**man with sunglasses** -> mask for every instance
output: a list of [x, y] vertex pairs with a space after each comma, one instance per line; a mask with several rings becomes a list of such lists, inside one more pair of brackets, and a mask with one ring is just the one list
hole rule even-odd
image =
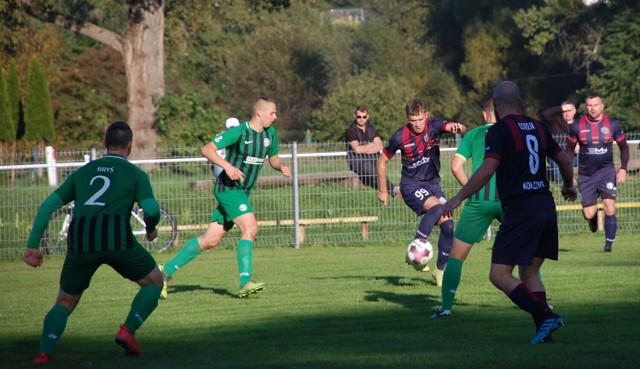
[[[383, 148], [383, 143], [375, 127], [369, 120], [369, 113], [367, 107], [363, 106], [357, 106], [354, 115], [354, 120], [348, 128], [346, 132], [347, 148], [347, 158], [350, 170], [354, 171], [359, 177], [362, 183], [375, 189], [379, 189], [377, 170], [377, 163], [379, 155]], [[395, 188], [386, 175], [385, 177], [386, 186], [390, 195], [395, 198]]]

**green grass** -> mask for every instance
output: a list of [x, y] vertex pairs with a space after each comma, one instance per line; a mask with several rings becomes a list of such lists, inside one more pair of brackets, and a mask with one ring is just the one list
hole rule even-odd
[[[476, 245], [465, 265], [453, 318], [435, 321], [429, 318], [430, 312], [440, 304], [440, 293], [429, 274], [416, 272], [404, 263], [404, 241], [383, 245], [286, 248], [256, 248], [254, 254], [254, 277], [267, 283], [267, 290], [243, 300], [233, 297], [238, 288], [235, 251], [228, 248], [207, 252], [176, 274], [168, 299], [160, 301], [158, 308], [136, 335], [145, 354], [143, 358], [127, 358], [113, 340], [137, 290], [137, 284], [124, 280], [106, 266], [99, 270], [74, 313], [70, 316], [67, 328], [59, 343], [52, 368], [405, 368], [632, 368], [637, 368], [640, 325], [640, 264], [637, 242], [632, 235], [620, 235], [611, 254], [602, 253], [603, 234], [561, 237], [560, 261], [543, 265], [543, 278], [556, 311], [565, 317], [566, 325], [555, 334], [555, 343], [529, 346], [535, 330], [529, 316], [518, 309], [488, 281], [491, 243], [485, 242]], [[3, 294], [0, 309], [0, 359], [2, 368], [25, 368], [37, 350], [43, 317], [55, 300], [62, 257], [46, 258], [43, 268], [35, 270], [17, 261], [0, 262], [0, 288]], [[155, 254], [160, 263], [173, 255]]]

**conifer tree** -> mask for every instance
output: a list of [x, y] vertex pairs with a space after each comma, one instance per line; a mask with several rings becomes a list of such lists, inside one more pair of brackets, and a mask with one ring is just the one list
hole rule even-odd
[[55, 137], [53, 113], [50, 97], [49, 90], [44, 72], [40, 62], [36, 58], [31, 61], [28, 77], [28, 93], [25, 112], [25, 133], [24, 138], [29, 142], [37, 143], [39, 157], [42, 158], [44, 154], [45, 143], [53, 143]]
[[10, 107], [6, 81], [3, 68], [0, 68], [0, 163], [4, 163], [4, 158], [8, 151], [8, 147], [15, 139], [15, 125]]
[[10, 111], [11, 109], [14, 125], [15, 132], [13, 141], [15, 144], [15, 140], [21, 137], [17, 134], [20, 130], [20, 126], [24, 124], [23, 120], [23, 111], [21, 82], [18, 73], [15, 60], [11, 59], [9, 66], [9, 69], [7, 79], [7, 91], [9, 99]]

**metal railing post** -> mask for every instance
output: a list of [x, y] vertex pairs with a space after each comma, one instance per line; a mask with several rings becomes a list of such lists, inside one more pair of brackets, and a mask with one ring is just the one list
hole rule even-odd
[[293, 210], [294, 232], [294, 244], [296, 249], [300, 249], [300, 241], [299, 206], [299, 195], [298, 172], [297, 142], [294, 141], [292, 148], [292, 177]]

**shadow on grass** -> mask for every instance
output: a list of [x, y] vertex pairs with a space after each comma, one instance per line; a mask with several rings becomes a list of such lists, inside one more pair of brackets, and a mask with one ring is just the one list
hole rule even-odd
[[[520, 310], [502, 307], [463, 309], [450, 319], [435, 320], [427, 318], [422, 312], [434, 300], [424, 295], [406, 295], [381, 291], [366, 291], [363, 297], [366, 302], [390, 301], [403, 307], [398, 309], [383, 306], [378, 310], [354, 311], [337, 314], [311, 314], [274, 316], [267, 320], [252, 319], [249, 314], [234, 323], [221, 324], [214, 319], [204, 319], [196, 324], [185, 325], [169, 321], [152, 329], [141, 329], [137, 337], [145, 354], [143, 358], [126, 358], [120, 348], [112, 342], [115, 332], [67, 333], [59, 345], [53, 368], [85, 367], [98, 368], [192, 368], [423, 368], [426, 360], [434, 368], [575, 368], [634, 368], [635, 330], [627, 328], [636, 324], [638, 304], [616, 305], [616, 310], [625, 314], [607, 317], [589, 307], [569, 305], [563, 309], [568, 324], [555, 334], [555, 344], [530, 346], [529, 341], [533, 334], [533, 326], [527, 315]], [[33, 337], [2, 337], [3, 350], [3, 368], [26, 368], [31, 353], [25, 355], [25, 347], [33, 347]], [[603, 332], [610, 332], [614, 340], [603, 339]], [[215, 308], [209, 306], [210, 314], [215, 317]]]
[[369, 275], [336, 277], [331, 277], [311, 278], [317, 280], [331, 280], [352, 279], [354, 280], [371, 279], [384, 282], [388, 285], [392, 286], [401, 287], [408, 287], [421, 285], [425, 284], [429, 284], [435, 286], [435, 279], [432, 278], [430, 272], [427, 272], [421, 275], [429, 276], [426, 278], [417, 277], [409, 278], [405, 276], [373, 276]]
[[237, 293], [230, 292], [228, 289], [211, 287], [205, 287], [201, 285], [177, 285], [173, 284], [169, 286], [168, 291], [169, 295], [192, 292], [201, 291], [211, 291], [212, 293], [220, 296], [224, 296], [238, 298]]

